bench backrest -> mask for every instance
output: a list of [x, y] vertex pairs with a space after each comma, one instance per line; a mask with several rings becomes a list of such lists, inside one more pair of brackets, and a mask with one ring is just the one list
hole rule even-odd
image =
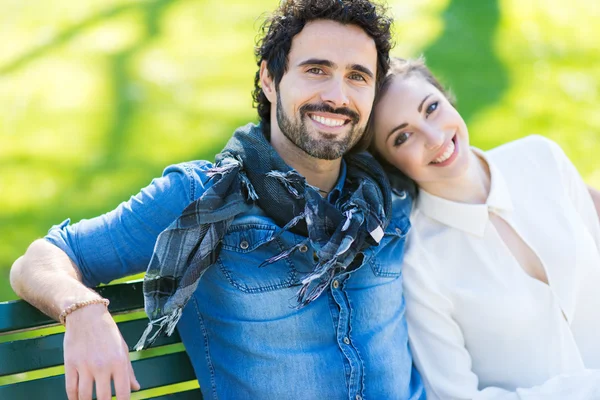
[[[66, 399], [63, 361], [63, 345], [64, 329], [51, 319], [24, 301], [0, 302], [0, 399], [20, 400], [41, 399]], [[161, 336], [149, 350], [130, 353], [136, 376], [143, 390], [151, 389], [144, 398], [154, 398], [175, 400], [194, 399], [202, 399], [194, 372], [177, 332], [170, 337]], [[116, 318], [120, 330], [131, 352], [146, 327], [148, 321], [143, 311], [142, 281], [98, 287], [100, 295], [110, 300], [109, 310]], [[153, 397], [155, 393], [160, 397]]]

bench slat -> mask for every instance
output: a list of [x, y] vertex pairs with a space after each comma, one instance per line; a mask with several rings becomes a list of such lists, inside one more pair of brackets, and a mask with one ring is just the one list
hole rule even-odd
[[[7, 302], [0, 302], [0, 334], [4, 333], [55, 324], [58, 323], [22, 300]], [[132, 282], [100, 287], [95, 289], [104, 297], [111, 301], [109, 308], [112, 314], [131, 310], [143, 309], [142, 281]]]
[[192, 390], [170, 394], [151, 398], [154, 400], [202, 400], [203, 398], [202, 394], [199, 388]]
[[[51, 335], [14, 341], [5, 343], [0, 343], [0, 360], [10, 360], [10, 362], [0, 363], [0, 376], [10, 375], [14, 374], [38, 369], [51, 367], [63, 364], [63, 343], [64, 333], [60, 333]], [[120, 330], [131, 352], [147, 325], [147, 319], [140, 319], [131, 321], [122, 322], [118, 324]], [[176, 330], [170, 338], [162, 334], [151, 347], [157, 347], [181, 342], [181, 340]]]
[[[181, 352], [140, 360], [134, 361], [133, 365], [137, 378], [143, 389], [149, 389], [187, 381], [196, 379], [192, 366], [185, 352]], [[54, 400], [66, 400], [64, 375], [56, 376], [35, 380], [0, 386], [0, 399], [21, 400], [39, 399]]]

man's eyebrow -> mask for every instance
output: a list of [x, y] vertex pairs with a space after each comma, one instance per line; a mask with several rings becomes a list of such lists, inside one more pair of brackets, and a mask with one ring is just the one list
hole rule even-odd
[[368, 77], [372, 79], [374, 78], [374, 74], [371, 70], [364, 66], [359, 64], [354, 64], [349, 66], [349, 69], [353, 70], [358, 71], [368, 76]]
[[386, 137], [386, 142], [392, 134], [398, 130], [402, 129], [408, 126], [408, 124], [407, 123], [403, 123], [395, 127], [390, 131]]
[[336, 64], [329, 60], [312, 58], [301, 62], [297, 65], [299, 66], [314, 65], [319, 65], [331, 68], [336, 68], [337, 66]]
[[[334, 69], [337, 68], [337, 64], [329, 60], [325, 59], [319, 59], [314, 58], [308, 59], [303, 61], [298, 64], [299, 67], [310, 65], [319, 65]], [[351, 64], [353, 65], [348, 65], [348, 69], [360, 72], [366, 75], [373, 80], [375, 74], [368, 68], [362, 65], [358, 64]]]
[[428, 98], [433, 94], [428, 94], [422, 101], [419, 105], [418, 108], [418, 112], [421, 113], [423, 105], [427, 99]]

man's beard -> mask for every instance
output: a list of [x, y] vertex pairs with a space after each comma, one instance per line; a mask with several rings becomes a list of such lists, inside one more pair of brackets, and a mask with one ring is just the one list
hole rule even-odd
[[[340, 108], [336, 109], [326, 104], [315, 105], [313, 104], [306, 104], [299, 109], [299, 121], [293, 121], [284, 111], [279, 93], [277, 93], [277, 99], [276, 116], [279, 128], [285, 137], [306, 153], [314, 158], [328, 160], [334, 160], [340, 158], [357, 143], [364, 132], [364, 126], [358, 126], [359, 116], [356, 112], [346, 108]], [[305, 117], [308, 112], [323, 112], [332, 113], [345, 116], [350, 118], [350, 130], [337, 140], [324, 138], [322, 139], [311, 137], [306, 126]]]

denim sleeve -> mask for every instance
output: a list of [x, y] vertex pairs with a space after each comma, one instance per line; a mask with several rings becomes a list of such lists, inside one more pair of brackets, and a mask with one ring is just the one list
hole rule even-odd
[[137, 194], [108, 213], [91, 219], [85, 219], [71, 226], [69, 219], [50, 229], [45, 239], [63, 250], [80, 269], [85, 285], [91, 287], [130, 275], [145, 271], [151, 258], [158, 235], [180, 215], [184, 208], [204, 192], [208, 179], [205, 172], [211, 165], [205, 162], [179, 164], [167, 167], [160, 178], [155, 179]]

